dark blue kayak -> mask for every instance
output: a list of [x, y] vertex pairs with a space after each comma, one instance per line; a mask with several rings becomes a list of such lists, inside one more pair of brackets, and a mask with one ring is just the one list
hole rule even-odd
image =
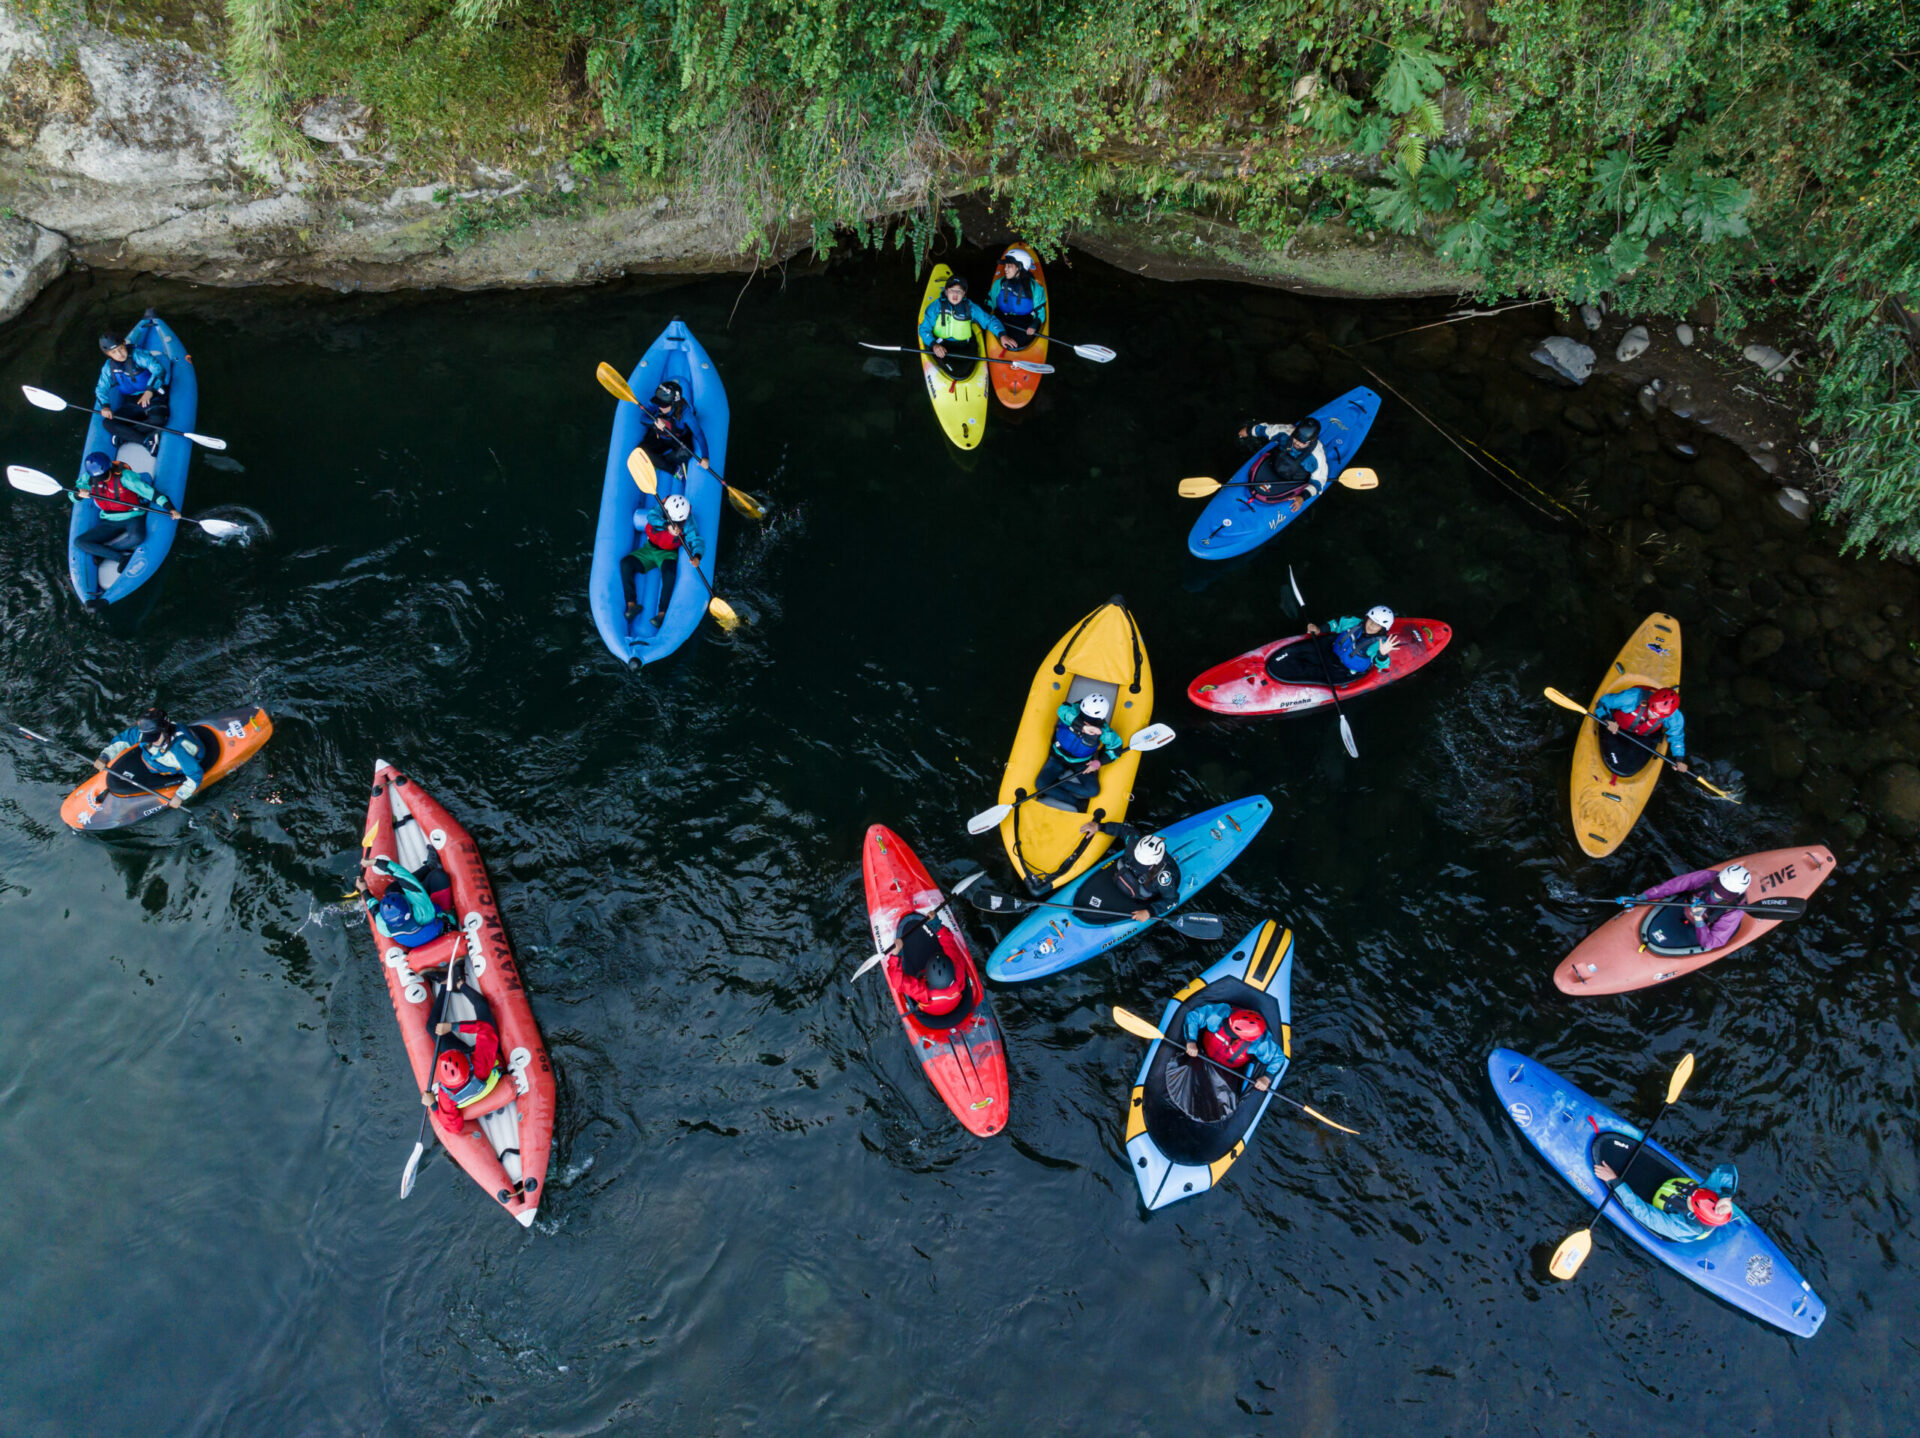
[[[98, 525], [101, 516], [90, 499], [74, 504], [69, 533], [69, 573], [73, 589], [83, 602], [99, 597], [113, 604], [133, 593], [158, 571], [171, 549], [179, 523], [167, 515], [150, 513], [119, 523], [120, 532], [109, 544], [126, 555], [121, 561], [99, 561], [75, 547], [73, 542]], [[182, 508], [193, 445], [179, 434], [161, 434], [157, 455], [138, 441], [116, 446], [97, 411], [92, 416], [80, 458], [97, 451], [108, 453], [143, 475], [177, 508]], [[174, 332], [159, 318], [142, 318], [125, 337], [129, 347], [164, 354], [172, 367], [166, 396], [171, 410], [166, 427], [181, 431], [193, 429], [197, 421], [197, 376], [190, 357]]]
[[[600, 633], [610, 651], [623, 663], [645, 664], [669, 657], [697, 629], [710, 599], [717, 557], [723, 488], [718, 476], [725, 473], [730, 415], [725, 389], [707, 353], [677, 317], [653, 344], [627, 379], [634, 393], [646, 402], [662, 380], [675, 379], [708, 446], [710, 471], [688, 461], [684, 481], [667, 466], [658, 467], [658, 495], [653, 501], [642, 495], [627, 468], [627, 460], [650, 419], [631, 403], [618, 400], [612, 430], [589, 582], [590, 607]], [[636, 591], [640, 612], [628, 621], [619, 564], [641, 541], [634, 525], [635, 512], [674, 493], [685, 493], [692, 506], [692, 521], [704, 548], [697, 576], [684, 554], [666, 615], [657, 627], [653, 621], [662, 579], [659, 570], [639, 575]]]
[[[1647, 1230], [1617, 1202], [1608, 1202], [1604, 1216], [1620, 1232], [1671, 1269], [1739, 1309], [1797, 1336], [1813, 1336], [1826, 1316], [1826, 1306], [1783, 1253], [1736, 1204], [1733, 1221], [1697, 1240], [1676, 1242]], [[1547, 1068], [1509, 1049], [1496, 1049], [1487, 1061], [1493, 1086], [1510, 1118], [1554, 1169], [1586, 1200], [1589, 1212], [1600, 1203], [1606, 1187], [1593, 1173], [1595, 1157], [1607, 1161], [1617, 1174], [1641, 1131]], [[1648, 1140], [1622, 1179], [1648, 1200], [1661, 1183], [1676, 1176], [1702, 1182], [1702, 1175], [1655, 1141]]]
[[[1284, 439], [1261, 448], [1206, 505], [1189, 534], [1189, 552], [1200, 559], [1221, 560], [1248, 553], [1274, 537], [1306, 511], [1320, 494], [1308, 496], [1296, 510], [1291, 502], [1263, 503], [1252, 498], [1247, 483], [1254, 471]], [[1326, 455], [1330, 490], [1367, 436], [1381, 403], [1379, 395], [1365, 387], [1357, 387], [1311, 415], [1323, 425], [1319, 443]]]

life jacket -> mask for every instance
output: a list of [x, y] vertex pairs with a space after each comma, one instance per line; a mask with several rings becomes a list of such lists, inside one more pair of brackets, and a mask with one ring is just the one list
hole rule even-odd
[[1332, 652], [1350, 672], [1362, 673], [1373, 667], [1374, 661], [1366, 652], [1366, 647], [1386, 635], [1370, 636], [1365, 633], [1364, 623], [1334, 635], [1331, 647]]
[[118, 361], [108, 358], [107, 362], [113, 386], [119, 394], [131, 398], [151, 390], [158, 391], [159, 386], [153, 375], [149, 371], [134, 364], [130, 355], [127, 361]]
[[953, 972], [952, 980], [946, 986], [936, 989], [929, 986], [928, 998], [913, 1003], [928, 1016], [939, 1017], [952, 1012], [964, 998], [967, 984], [963, 953], [955, 936], [927, 916], [915, 914], [903, 923], [901, 936], [904, 940], [901, 958], [901, 972], [925, 982], [925, 969], [936, 951], [947, 957]]
[[1717, 1218], [1712, 1211], [1719, 1196], [1698, 1183], [1685, 1178], [1676, 1178], [1665, 1181], [1656, 1191], [1652, 1201], [1655, 1208], [1664, 1212], [1674, 1212], [1684, 1209], [1696, 1220], [1709, 1227], [1721, 1227], [1724, 1221]]
[[1131, 898], [1145, 903], [1155, 898], [1162, 887], [1172, 887], [1162, 884], [1169, 872], [1165, 858], [1152, 869], [1144, 869], [1134, 860], [1130, 850], [1116, 861], [1114, 868], [1115, 881], [1121, 892]]
[[1290, 437], [1285, 437], [1260, 460], [1250, 478], [1250, 492], [1257, 498], [1272, 498], [1310, 483], [1314, 473], [1302, 462], [1302, 455], [1310, 458], [1313, 452], [1311, 445], [1306, 451], [1295, 453]]
[[1022, 268], [1020, 276], [1012, 282], [1000, 276], [995, 308], [1002, 314], [1013, 316], [1026, 316], [1035, 312], [1036, 306], [1033, 294], [1033, 280], [1030, 272]]
[[644, 524], [644, 533], [649, 543], [656, 548], [668, 551], [678, 550], [682, 545], [685, 534], [674, 534], [670, 528], [655, 530], [650, 522]]
[[[669, 416], [669, 430], [665, 435], [650, 421], [646, 426], [638, 443], [652, 455], [663, 458], [671, 464], [678, 465], [686, 460], [688, 452], [694, 449], [692, 428], [679, 417], [684, 405], [684, 400], [680, 408]], [[678, 445], [686, 445], [683, 451]]]
[[385, 870], [392, 880], [375, 908], [376, 925], [385, 936], [408, 949], [421, 947], [446, 931], [450, 924], [448, 916], [440, 912], [437, 904], [424, 883], [401, 865], [393, 864]]
[[[1105, 731], [1105, 722], [1078, 715], [1073, 721], [1057, 724], [1053, 742], [1053, 752], [1063, 760], [1072, 763], [1081, 763], [1094, 756], [1098, 750], [1101, 736]], [[1085, 731], [1086, 726], [1092, 726], [1094, 732], [1089, 736]]]
[[148, 508], [146, 501], [122, 482], [121, 475], [128, 472], [127, 466], [116, 460], [105, 474], [89, 480], [89, 488], [96, 508], [104, 515], [118, 515], [142, 511]]
[[[1618, 712], [1613, 716], [1623, 729], [1643, 738], [1663, 730], [1668, 716], [1652, 713], [1651, 706], [1654, 690], [1649, 689], [1638, 706], [1631, 710]], [[1670, 712], [1678, 712], [1678, 705]]]
[[971, 343], [973, 339], [973, 310], [971, 300], [964, 296], [958, 308], [949, 303], [943, 290], [937, 301], [938, 310], [933, 327], [934, 338], [939, 342]]
[[459, 1090], [450, 1095], [456, 1107], [463, 1108], [477, 1102], [491, 1092], [500, 1080], [503, 1070], [497, 1059], [492, 1069], [484, 1081], [477, 1076], [470, 1077], [469, 1082]]
[[1247, 1062], [1248, 1051], [1259, 1039], [1242, 1039], [1230, 1032], [1230, 1024], [1223, 1023], [1220, 1029], [1203, 1031], [1201, 1042], [1203, 1050], [1217, 1062], [1230, 1068], [1239, 1069]]

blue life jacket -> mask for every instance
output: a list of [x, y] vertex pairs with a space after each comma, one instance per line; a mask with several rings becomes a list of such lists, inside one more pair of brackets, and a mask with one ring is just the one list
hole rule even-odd
[[411, 895], [404, 884], [396, 883], [390, 886], [377, 905], [375, 915], [378, 926], [383, 934], [405, 948], [412, 949], [425, 945], [446, 931], [446, 922], [428, 901], [426, 918], [417, 917]]
[[1374, 659], [1365, 652], [1366, 646], [1375, 641], [1366, 635], [1362, 626], [1336, 633], [1331, 646], [1331, 651], [1350, 672], [1361, 673], [1374, 668]]
[[1036, 306], [1033, 291], [1033, 283], [1030, 274], [1023, 273], [1021, 277], [1011, 282], [1000, 276], [996, 281], [993, 303], [998, 313], [1014, 316], [1024, 316], [1034, 313]]
[[[1052, 747], [1055, 754], [1068, 763], [1082, 763], [1095, 755], [1106, 726], [1102, 721], [1096, 721], [1078, 714], [1076, 709], [1076, 717], [1072, 722], [1062, 721], [1057, 724]], [[1082, 725], [1098, 726], [1090, 738], [1083, 732]]]

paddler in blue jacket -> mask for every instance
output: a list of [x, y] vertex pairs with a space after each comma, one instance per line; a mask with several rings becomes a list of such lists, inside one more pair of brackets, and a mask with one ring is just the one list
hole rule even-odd
[[[122, 335], [110, 332], [99, 336], [99, 347], [106, 356], [94, 392], [97, 409], [114, 443], [139, 442], [157, 454], [160, 436], [159, 430], [147, 426], [163, 426], [170, 414], [166, 393], [170, 378], [170, 361], [163, 353], [130, 347]], [[128, 424], [129, 419], [144, 421], [143, 425]]]
[[1271, 1085], [1270, 1075], [1279, 1071], [1285, 1061], [1284, 1049], [1271, 1038], [1264, 1018], [1254, 1009], [1233, 1007], [1224, 1002], [1205, 1004], [1189, 1012], [1184, 1023], [1185, 1051], [1190, 1058], [1200, 1058], [1203, 1044], [1207, 1056], [1223, 1066], [1239, 1072], [1251, 1061], [1259, 1064], [1263, 1071], [1254, 1080], [1254, 1088], [1265, 1092]]
[[[1607, 732], [1600, 740], [1601, 755], [1612, 771], [1623, 776], [1635, 775], [1656, 757], [1645, 746], [1656, 746], [1664, 737], [1678, 772], [1687, 773], [1685, 723], [1677, 689], [1635, 686], [1602, 696], [1593, 713]], [[1642, 740], [1641, 744], [1617, 737], [1624, 731]]]
[[967, 283], [961, 276], [953, 275], [941, 293], [929, 302], [922, 315], [918, 333], [922, 348], [931, 350], [935, 357], [944, 360], [950, 353], [960, 358], [972, 358], [978, 355], [971, 326], [975, 325], [1004, 340], [1005, 328], [996, 315], [967, 299]]
[[1056, 726], [1049, 754], [1036, 779], [1035, 792], [1051, 807], [1072, 809], [1083, 806], [1099, 792], [1098, 770], [1125, 752], [1125, 742], [1108, 724], [1112, 700], [1107, 694], [1095, 692], [1085, 695], [1077, 705], [1061, 704], [1056, 711]]
[[1391, 667], [1391, 657], [1397, 650], [1400, 641], [1390, 632], [1396, 619], [1394, 613], [1388, 606], [1378, 605], [1369, 609], [1363, 617], [1344, 617], [1329, 622], [1324, 631], [1319, 625], [1310, 623], [1307, 628], [1308, 635], [1319, 635], [1324, 632], [1332, 636], [1328, 651], [1344, 670], [1344, 675], [1337, 671], [1334, 676], [1337, 683], [1355, 679], [1371, 671], [1385, 671]]
[[1031, 258], [1023, 249], [1008, 249], [988, 292], [988, 305], [1003, 325], [1002, 346], [1009, 351], [1019, 350], [1030, 344], [1046, 322], [1046, 296], [1044, 288], [1036, 284], [1031, 273]]
[[660, 382], [653, 395], [651, 406], [642, 406], [642, 413], [650, 420], [639, 441], [639, 447], [646, 450], [657, 471], [684, 476], [689, 456], [704, 468], [709, 468], [707, 441], [697, 415], [688, 405], [679, 382], [670, 379]]
[[[96, 770], [121, 774], [150, 789], [177, 776], [179, 788], [165, 801], [170, 808], [177, 808], [198, 789], [203, 779], [203, 748], [189, 729], [177, 729], [164, 710], [155, 705], [140, 716], [136, 723], [114, 737], [94, 762]], [[136, 749], [140, 751], [137, 761], [115, 770], [116, 761]]]
[[[1679, 1176], [1665, 1181], [1656, 1191], [1651, 1204], [1624, 1184], [1615, 1184], [1613, 1198], [1644, 1227], [1661, 1238], [1676, 1242], [1699, 1241], [1726, 1224], [1735, 1216], [1731, 1197], [1738, 1185], [1738, 1172], [1733, 1164], [1723, 1163], [1715, 1167], [1703, 1185]], [[1604, 1183], [1614, 1183], [1618, 1177], [1608, 1163], [1595, 1163], [1594, 1174]]]

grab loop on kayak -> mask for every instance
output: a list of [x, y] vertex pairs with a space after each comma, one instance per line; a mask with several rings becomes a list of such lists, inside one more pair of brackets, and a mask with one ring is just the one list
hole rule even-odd
[[439, 850], [444, 848], [447, 841], [447, 837], [444, 831], [436, 828], [428, 834], [429, 841], [434, 849]]
[[531, 1053], [525, 1046], [514, 1048], [510, 1056], [507, 1068], [513, 1080], [517, 1093], [523, 1096], [530, 1092], [530, 1084], [526, 1076], [526, 1071], [531, 1062]]
[[385, 965], [394, 970], [403, 987], [404, 994], [408, 1002], [415, 1004], [424, 1003], [428, 995], [423, 978], [409, 967], [406, 952], [396, 946], [382, 955]]

